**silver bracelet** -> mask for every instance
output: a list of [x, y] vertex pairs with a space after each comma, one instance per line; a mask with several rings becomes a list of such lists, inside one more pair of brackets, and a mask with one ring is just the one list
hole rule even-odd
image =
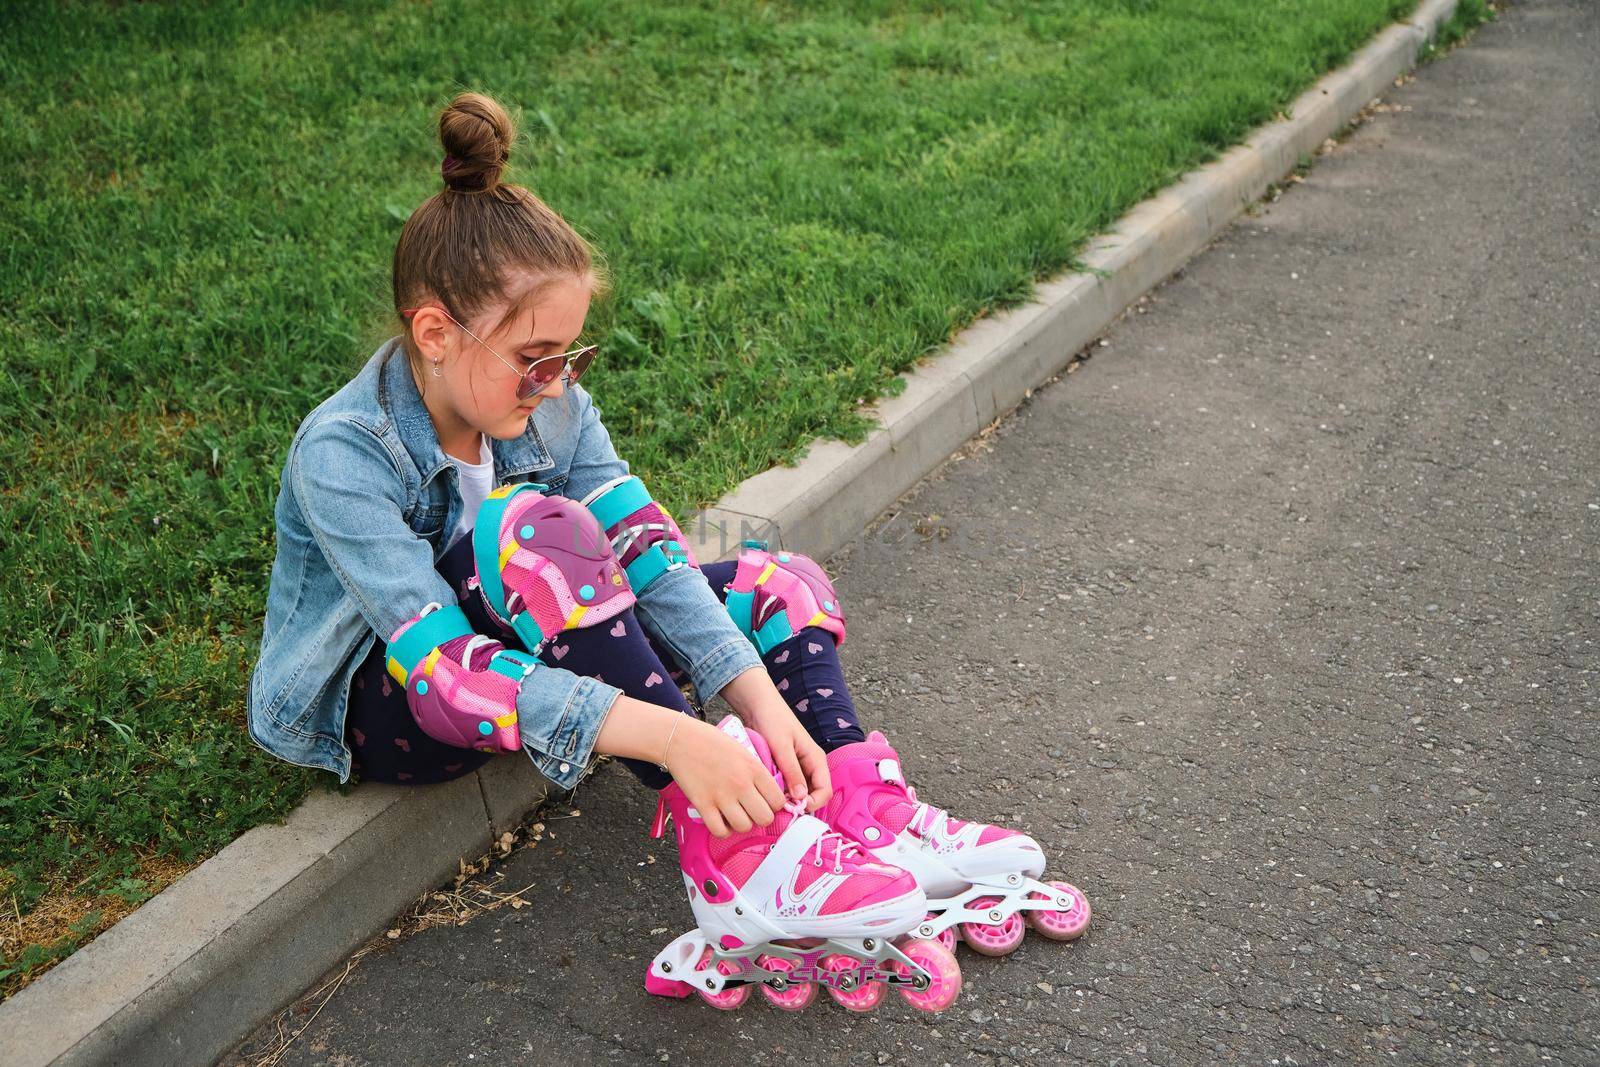
[[662, 759], [657, 763], [662, 769], [666, 769], [666, 761], [669, 750], [677, 729], [683, 717], [682, 715], [676, 715], [674, 723], [663, 751]]

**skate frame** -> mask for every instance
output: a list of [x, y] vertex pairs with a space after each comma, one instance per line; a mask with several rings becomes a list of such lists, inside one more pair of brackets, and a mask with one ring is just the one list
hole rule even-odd
[[[794, 984], [809, 982], [848, 993], [857, 990], [869, 981], [878, 981], [890, 986], [910, 986], [918, 991], [928, 988], [933, 976], [886, 938], [805, 938], [818, 944], [799, 946], [771, 942], [725, 950], [708, 940], [697, 927], [675, 939], [654, 958], [649, 971], [657, 977], [704, 989], [707, 993], [718, 993], [728, 986], [761, 983], [781, 992]], [[832, 971], [821, 966], [822, 958], [836, 952], [862, 961], [856, 968]], [[786, 971], [763, 968], [754, 961], [761, 954], [793, 960], [793, 968]], [[892, 959], [906, 967], [909, 974], [896, 974], [882, 965]], [[713, 954], [703, 971], [694, 968], [708, 946]], [[740, 969], [733, 975], [723, 975], [717, 965], [724, 961]]]
[[[929, 902], [944, 909], [937, 914], [929, 917], [912, 931], [913, 936], [923, 939], [932, 939], [959, 923], [998, 924], [1014, 913], [1029, 910], [1071, 910], [1078, 902], [1074, 895], [1018, 873], [1013, 873], [996, 882], [976, 882], [968, 889], [952, 897]], [[999, 903], [983, 911], [978, 911], [968, 906], [973, 900], [989, 896], [1002, 897]], [[1043, 900], [1024, 895], [1035, 892], [1045, 894]]]

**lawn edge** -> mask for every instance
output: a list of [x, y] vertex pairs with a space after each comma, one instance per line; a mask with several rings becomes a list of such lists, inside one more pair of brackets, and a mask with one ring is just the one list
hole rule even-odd
[[[15, 1067], [49, 1064], [210, 1064], [428, 890], [446, 882], [548, 795], [549, 785], [518, 760], [495, 760], [473, 776], [426, 789], [364, 784], [346, 796], [318, 790], [281, 824], [253, 828], [0, 1006], [0, 1061]], [[1423, 0], [1415, 14], [1391, 25], [1296, 100], [1287, 115], [1123, 215], [1112, 232], [1092, 240], [1082, 258], [1087, 271], [1062, 274], [1039, 285], [1033, 301], [973, 324], [945, 352], [906, 375], [906, 389], [874, 408], [880, 424], [857, 446], [834, 440], [813, 442], [796, 466], [771, 468], [744, 481], [713, 507], [692, 517], [687, 531], [702, 562], [730, 558], [746, 536], [825, 559], [858, 537], [874, 519], [963, 445], [1063, 369], [1137, 298], [1181, 268], [1256, 200], [1418, 62], [1418, 53], [1455, 11], [1458, 0]]]

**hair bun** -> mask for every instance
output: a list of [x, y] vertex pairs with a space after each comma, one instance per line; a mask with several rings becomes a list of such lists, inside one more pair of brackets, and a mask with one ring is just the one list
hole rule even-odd
[[439, 121], [440, 140], [446, 155], [441, 167], [441, 175], [446, 186], [455, 192], [478, 192], [495, 189], [509, 159], [510, 148], [515, 138], [515, 127], [506, 110], [491, 97], [477, 92], [462, 92], [442, 110]]

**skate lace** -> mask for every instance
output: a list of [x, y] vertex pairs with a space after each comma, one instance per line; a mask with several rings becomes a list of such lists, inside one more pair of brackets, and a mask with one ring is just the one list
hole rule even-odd
[[[843, 874], [843, 859], [854, 858], [861, 851], [859, 846], [839, 833], [831, 831], [821, 835], [811, 848], [811, 855], [816, 866], [823, 866], [826, 849], [831, 846], [833, 851], [832, 874]], [[794, 816], [805, 815], [806, 799], [802, 798], [795, 801], [786, 801], [785, 810]]]
[[919, 804], [912, 817], [909, 824], [910, 828], [921, 837], [927, 838], [934, 835], [936, 829], [948, 823], [948, 813], [943, 809], [938, 809], [924, 802]]

